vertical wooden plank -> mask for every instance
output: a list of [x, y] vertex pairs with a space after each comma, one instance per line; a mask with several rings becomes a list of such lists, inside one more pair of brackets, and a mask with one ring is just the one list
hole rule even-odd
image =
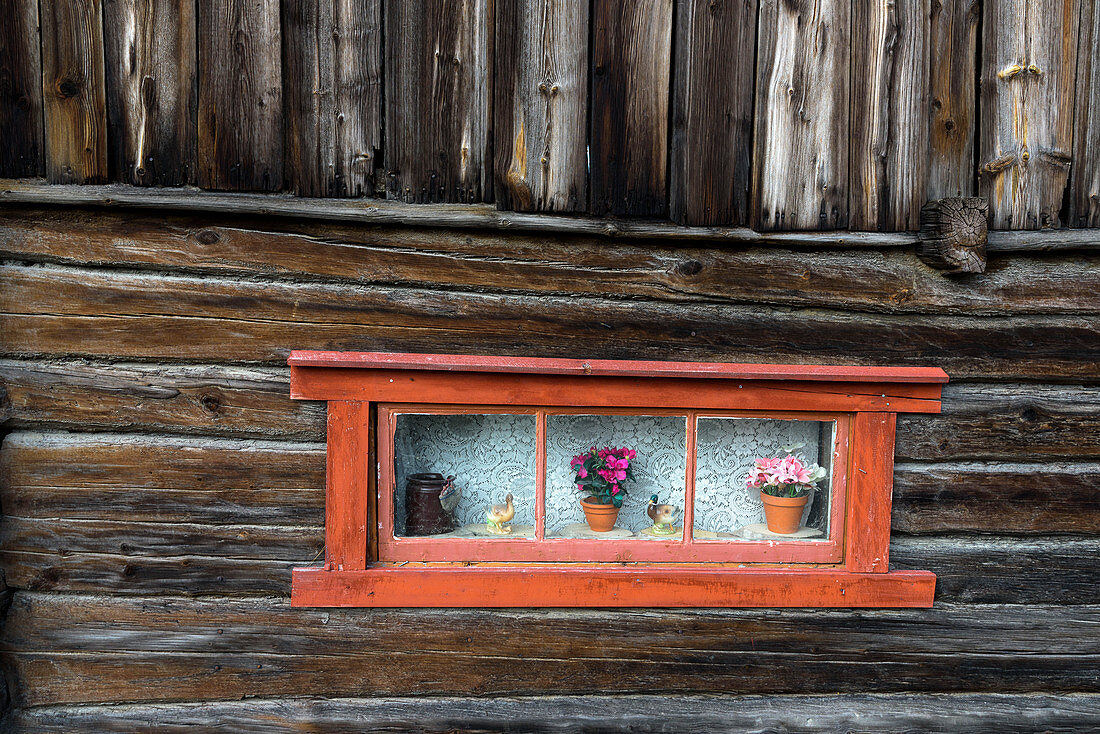
[[845, 0], [761, 0], [759, 16], [753, 172], [753, 211], [757, 230], [844, 229], [848, 224], [848, 187], [850, 3]]
[[756, 33], [757, 0], [714, 2], [707, 0], [682, 0], [676, 7], [672, 102], [672, 135], [670, 151], [670, 217], [678, 223], [689, 225], [747, 225], [752, 151], [753, 76]]
[[6, 0], [0, 4], [0, 177], [32, 177], [41, 175], [43, 170], [43, 140], [42, 73], [37, 0]]
[[977, 44], [981, 7], [980, 0], [932, 0], [929, 53], [930, 62], [931, 126], [927, 200], [974, 196], [976, 190], [974, 158], [975, 134], [978, 116], [976, 104]]
[[106, 115], [101, 0], [52, 0], [41, 4], [42, 73], [46, 159], [45, 168], [47, 179], [52, 183], [101, 183], [107, 178]]
[[662, 216], [667, 213], [667, 162], [672, 12], [673, 0], [593, 0], [590, 160], [590, 211], [595, 214]]
[[283, 70], [286, 111], [286, 175], [290, 188], [302, 196], [359, 196], [372, 194], [376, 153], [381, 146], [381, 53], [380, 0], [285, 0], [283, 7]]
[[491, 110], [492, 0], [424, 0], [416, 2], [389, 2], [385, 4], [385, 98], [387, 197], [411, 202], [475, 202], [492, 200]]
[[929, 99], [929, 19], [924, 0], [857, 0], [853, 3], [852, 32], [849, 189], [849, 228], [856, 230], [917, 230], [927, 188], [929, 128], [926, 124]]
[[325, 567], [335, 570], [353, 570], [366, 568], [367, 558], [369, 515], [369, 403], [356, 401], [328, 401], [325, 528]]
[[851, 459], [846, 490], [848, 506], [845, 537], [845, 566], [848, 571], [882, 573], [888, 572], [896, 413], [858, 412], [855, 416], [852, 432]]
[[110, 178], [114, 180], [136, 185], [174, 186], [194, 183], [196, 159], [197, 74], [194, 0], [105, 0], [104, 11], [107, 104], [110, 144]]
[[283, 177], [283, 129], [280, 10], [278, 0], [203, 0], [199, 3], [198, 26], [199, 100], [198, 130], [199, 186], [210, 189], [271, 191], [281, 188]]
[[1060, 213], [1070, 168], [1079, 12], [1078, 0], [1046, 0], [1037, 3], [1024, 0], [987, 0], [984, 6], [981, 91], [980, 192], [990, 203], [990, 228], [995, 229], [1034, 229], [1060, 226]]
[[586, 207], [588, 80], [589, 3], [564, 0], [497, 0], [494, 80], [495, 194], [499, 208], [521, 211], [580, 211]]
[[1079, 55], [1077, 66], [1076, 125], [1073, 164], [1071, 170], [1071, 187], [1069, 225], [1076, 227], [1100, 227], [1100, 0], [1081, 0]]

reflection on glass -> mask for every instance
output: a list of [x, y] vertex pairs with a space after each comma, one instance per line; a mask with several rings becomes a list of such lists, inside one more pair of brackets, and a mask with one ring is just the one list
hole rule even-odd
[[[694, 538], [699, 539], [755, 540], [764, 538], [778, 540], [820, 539], [827, 536], [835, 423], [828, 421], [815, 421], [722, 417], [699, 417], [697, 425], [696, 468], [694, 514]], [[786, 457], [789, 453], [798, 456], [807, 464], [816, 463], [825, 469], [825, 478], [817, 482], [801, 517], [801, 529], [791, 536], [775, 535], [766, 531], [763, 505], [759, 489], [748, 489], [746, 480], [757, 458]]]
[[[682, 532], [682, 511], [685, 493], [686, 455], [686, 418], [682, 416], [604, 415], [548, 415], [546, 445], [546, 537], [576, 537], [613, 540], [665, 538], [680, 539]], [[636, 479], [624, 485], [628, 493], [611, 531], [594, 533], [589, 528], [579, 501], [583, 495], [577, 490], [572, 459], [594, 447], [631, 448], [636, 454], [630, 465]], [[675, 532], [657, 536], [644, 532], [655, 524], [646, 511], [652, 495], [658, 495], [657, 504], [675, 505], [680, 510], [672, 525]]]
[[394, 531], [396, 536], [421, 536], [475, 538], [534, 538], [535, 517], [536, 421], [533, 415], [497, 414], [451, 415], [445, 414], [398, 414], [394, 437]]

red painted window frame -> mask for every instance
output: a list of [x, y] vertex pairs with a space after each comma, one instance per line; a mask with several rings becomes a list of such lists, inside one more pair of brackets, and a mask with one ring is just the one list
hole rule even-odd
[[[888, 554], [895, 426], [897, 412], [939, 413], [941, 388], [948, 376], [939, 368], [690, 363], [296, 351], [290, 356], [292, 398], [328, 401], [325, 565], [293, 570], [293, 606], [669, 606], [928, 607], [932, 602], [936, 575], [926, 571], [888, 571]], [[737, 543], [737, 561], [722, 560], [723, 552], [688, 553], [677, 559], [658, 551], [669, 541], [638, 541], [652, 547], [626, 564], [602, 557], [616, 541], [567, 541], [560, 547], [575, 549], [545, 557], [513, 551], [536, 543], [518, 540], [450, 541], [381, 538], [379, 517], [393, 508], [378, 486], [392, 486], [389, 461], [375, 452], [393, 445], [372, 430], [389, 431], [392, 408], [465, 412], [498, 411], [670, 413], [685, 415], [829, 416], [848, 440], [834, 471], [836, 526], [830, 541], [814, 543]], [[729, 548], [732, 544], [683, 538], [678, 547]], [[805, 549], [830, 545], [836, 545], [824, 559]], [[414, 555], [394, 555], [398, 545]]]

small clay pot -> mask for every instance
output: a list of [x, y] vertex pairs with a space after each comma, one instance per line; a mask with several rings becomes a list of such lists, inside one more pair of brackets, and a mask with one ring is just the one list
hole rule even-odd
[[804, 495], [800, 497], [780, 497], [766, 494], [761, 491], [761, 498], [764, 504], [765, 515], [768, 531], [779, 534], [793, 534], [801, 527], [801, 520], [809, 495]]
[[587, 522], [592, 532], [608, 532], [614, 528], [620, 508], [612, 504], [599, 504], [591, 501], [591, 497], [580, 500]]

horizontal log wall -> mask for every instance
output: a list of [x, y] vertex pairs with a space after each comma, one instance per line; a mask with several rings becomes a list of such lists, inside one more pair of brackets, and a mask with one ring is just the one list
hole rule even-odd
[[[14, 731], [177, 731], [215, 725], [258, 731], [450, 728], [560, 730], [601, 723], [613, 728], [713, 731], [748, 727], [968, 731], [1082, 728], [1100, 717], [1094, 694], [1100, 675], [1100, 372], [1100, 256], [1093, 241], [1072, 252], [993, 251], [986, 275], [952, 278], [921, 264], [914, 243], [852, 249], [832, 241], [792, 246], [764, 238], [721, 246], [660, 235], [612, 238], [584, 232], [545, 234], [230, 214], [9, 205], [0, 212], [0, 508], [0, 558], [7, 608], [0, 644]], [[939, 575], [934, 609], [905, 611], [607, 610], [322, 610], [289, 608], [290, 569], [322, 558], [325, 409], [321, 404], [289, 400], [285, 358], [291, 347], [576, 356], [579, 343], [591, 357], [941, 365], [951, 374], [940, 415], [902, 415], [898, 421], [891, 558], [895, 568], [930, 569]]]
[[761, 230], [915, 231], [926, 200], [979, 194], [989, 201], [990, 226], [1003, 229], [1100, 226], [1098, 35], [1100, 22], [1095, 0], [946, 2], [718, 0], [471, 1], [457, 4], [443, 0], [60, 0], [42, 5], [31, 0], [9, 0], [0, 14], [0, 178], [45, 176], [50, 183], [120, 182], [140, 187], [197, 185], [210, 190], [290, 192], [305, 197], [380, 197], [412, 203], [497, 203], [502, 209], [651, 218], [698, 226], [753, 226]]

